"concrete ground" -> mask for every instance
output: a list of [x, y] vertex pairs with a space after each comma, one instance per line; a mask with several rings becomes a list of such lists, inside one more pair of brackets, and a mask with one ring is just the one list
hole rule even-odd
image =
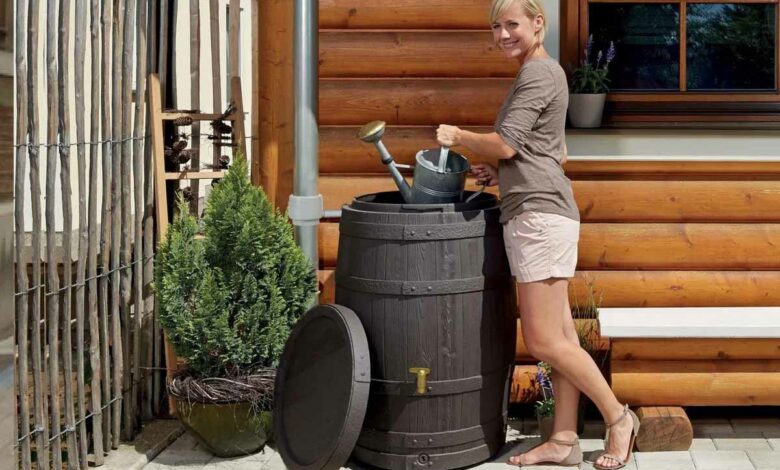
[[[692, 419], [694, 430], [694, 440], [690, 451], [674, 452], [637, 452], [626, 470], [780, 470], [780, 418], [749, 418], [745, 419]], [[279, 454], [270, 445], [258, 454], [229, 459], [217, 458], [202, 449], [190, 435], [185, 433], [143, 468], [147, 470], [283, 470], [285, 467]], [[511, 455], [525, 450], [539, 443], [535, 421], [522, 419], [511, 421], [506, 446], [494, 460], [472, 468], [487, 469], [511, 468], [503, 462]], [[603, 425], [595, 422], [588, 422], [580, 440], [586, 458], [596, 451], [603, 449]], [[361, 470], [365, 467], [349, 461], [347, 468], [354, 470]], [[562, 467], [536, 466], [531, 468], [543, 470], [556, 470]], [[589, 463], [582, 463], [579, 469], [593, 469]]]

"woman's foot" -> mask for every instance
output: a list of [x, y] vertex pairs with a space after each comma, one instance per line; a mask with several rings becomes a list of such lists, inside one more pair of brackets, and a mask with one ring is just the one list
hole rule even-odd
[[[533, 448], [526, 452], [510, 457], [508, 463], [512, 465], [521, 466], [537, 465], [541, 463], [550, 464], [557, 464], [562, 463], [570, 465], [578, 463], [581, 459], [581, 452], [578, 445], [577, 436], [572, 437], [562, 436], [556, 438], [552, 437], [547, 441]], [[579, 456], [573, 456], [572, 452], [577, 452]], [[563, 462], [566, 461], [571, 461], [573, 460], [578, 462]]]
[[628, 411], [624, 411], [620, 416], [617, 421], [610, 425], [608, 439], [605, 441], [606, 447], [605, 452], [593, 463], [600, 468], [608, 469], [623, 467], [627, 461], [626, 456], [629, 455], [633, 432], [634, 424], [633, 420]]

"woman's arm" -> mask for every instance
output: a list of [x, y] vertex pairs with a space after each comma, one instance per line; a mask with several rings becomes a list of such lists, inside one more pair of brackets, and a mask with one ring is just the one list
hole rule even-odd
[[496, 166], [500, 160], [512, 158], [517, 152], [507, 145], [504, 141], [501, 136], [494, 132], [490, 133], [477, 133], [461, 129], [455, 126], [445, 125], [440, 125], [437, 131], [437, 140], [440, 145], [449, 146], [455, 146], [460, 145], [465, 147], [482, 157], [481, 161]]

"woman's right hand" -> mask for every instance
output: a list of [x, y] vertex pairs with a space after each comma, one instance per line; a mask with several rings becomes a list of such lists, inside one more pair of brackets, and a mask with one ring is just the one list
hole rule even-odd
[[486, 186], [496, 186], [498, 183], [498, 173], [497, 168], [493, 166], [488, 164], [473, 164], [471, 167], [471, 173], [476, 177], [479, 184], [483, 184]]

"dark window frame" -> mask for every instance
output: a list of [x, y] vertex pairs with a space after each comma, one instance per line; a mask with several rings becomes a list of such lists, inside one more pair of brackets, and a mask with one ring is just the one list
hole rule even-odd
[[682, 91], [670, 92], [639, 91], [635, 92], [623, 91], [608, 94], [603, 126], [609, 127], [765, 128], [780, 129], [780, 0], [564, 0], [561, 4], [560, 24], [561, 38], [561, 62], [568, 73], [573, 70], [583, 57], [588, 34], [588, 3], [674, 3], [680, 5], [680, 85], [685, 87], [686, 53], [686, 28], [685, 13], [687, 3], [750, 3], [775, 4], [775, 90], [770, 92], [731, 91], [717, 92]]

